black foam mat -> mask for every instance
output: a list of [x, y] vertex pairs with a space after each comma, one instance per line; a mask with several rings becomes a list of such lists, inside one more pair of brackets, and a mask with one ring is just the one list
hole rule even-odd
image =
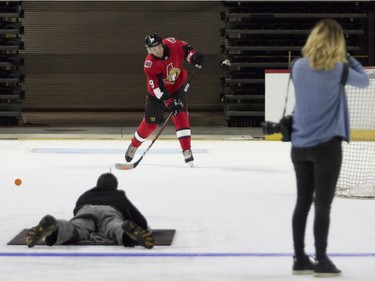
[[[172, 244], [173, 240], [176, 230], [174, 229], [152, 229], [152, 234], [153, 232], [155, 242], [155, 246], [169, 246]], [[66, 243], [63, 245], [78, 245], [76, 246], [85, 245], [119, 245], [111, 240], [103, 236], [99, 233], [93, 233], [88, 240], [83, 240], [76, 242]], [[27, 232], [30, 230], [28, 229], [24, 229], [19, 233], [10, 241], [6, 245], [26, 245], [25, 239]], [[36, 245], [46, 245], [44, 241], [39, 241]]]

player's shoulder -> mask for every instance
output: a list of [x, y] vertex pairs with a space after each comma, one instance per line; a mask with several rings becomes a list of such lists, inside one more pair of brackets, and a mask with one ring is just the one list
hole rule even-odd
[[174, 46], [178, 45], [176, 46], [186, 45], [187, 43], [187, 42], [180, 40], [174, 37], [168, 37], [163, 39], [163, 43], [168, 46]]
[[121, 189], [117, 189], [116, 192], [117, 193], [122, 196], [126, 197], [126, 192], [125, 191]]
[[306, 57], [297, 57], [291, 62], [290, 69], [294, 69], [292, 70], [298, 69], [302, 67], [303, 68], [309, 67], [310, 63], [309, 64], [309, 59]]
[[144, 62], [144, 67], [145, 69], [149, 69], [157, 63], [157, 60], [150, 54], [148, 54], [145, 59]]

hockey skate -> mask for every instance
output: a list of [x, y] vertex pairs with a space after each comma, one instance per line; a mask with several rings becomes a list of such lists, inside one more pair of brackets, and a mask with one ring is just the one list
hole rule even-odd
[[37, 226], [31, 228], [28, 232], [25, 239], [28, 247], [34, 247], [39, 241], [43, 240], [57, 230], [58, 225], [56, 220], [53, 216], [49, 215], [45, 215], [41, 220]]
[[131, 162], [133, 159], [136, 152], [138, 148], [134, 146], [131, 144], [130, 144], [125, 154], [125, 158], [126, 162]]
[[309, 256], [306, 255], [302, 258], [300, 258], [294, 257], [293, 269], [292, 273], [295, 275], [302, 275], [309, 274], [313, 274], [314, 270], [314, 265], [311, 261], [309, 257]]
[[183, 155], [185, 160], [185, 163], [189, 164], [190, 167], [194, 167], [194, 159], [191, 149], [188, 149], [183, 151]]
[[138, 243], [138, 245], [142, 246], [148, 249], [149, 249], [153, 248], [155, 244], [153, 234], [149, 231], [142, 228], [133, 222], [128, 220], [127, 220], [123, 223], [122, 227], [126, 235], [127, 235], [132, 239]]

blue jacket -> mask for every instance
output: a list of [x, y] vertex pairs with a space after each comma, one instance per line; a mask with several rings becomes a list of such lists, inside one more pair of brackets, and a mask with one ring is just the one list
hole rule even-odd
[[[309, 66], [309, 58], [305, 57], [296, 60], [293, 65], [292, 70], [292, 79], [295, 91], [295, 103], [292, 132], [292, 145], [296, 147], [310, 147], [327, 141], [336, 136], [340, 136], [349, 143], [350, 137], [349, 115], [345, 87], [340, 83], [344, 65], [343, 63], [337, 63], [332, 71], [321, 70], [315, 70]], [[369, 86], [369, 79], [362, 66], [355, 58], [349, 56], [349, 70], [347, 84], [356, 87], [363, 88]]]

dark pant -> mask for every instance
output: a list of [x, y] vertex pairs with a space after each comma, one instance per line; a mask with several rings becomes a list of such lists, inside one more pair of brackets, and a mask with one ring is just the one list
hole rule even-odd
[[297, 187], [297, 199], [293, 215], [292, 222], [294, 246], [296, 257], [304, 255], [304, 243], [307, 217], [312, 203], [314, 202], [315, 211], [314, 224], [314, 232], [316, 255], [318, 259], [326, 255], [327, 243], [330, 220], [330, 211], [341, 166], [342, 158], [341, 138], [335, 137], [329, 141], [312, 147], [302, 148], [292, 147], [291, 156], [295, 171]]

